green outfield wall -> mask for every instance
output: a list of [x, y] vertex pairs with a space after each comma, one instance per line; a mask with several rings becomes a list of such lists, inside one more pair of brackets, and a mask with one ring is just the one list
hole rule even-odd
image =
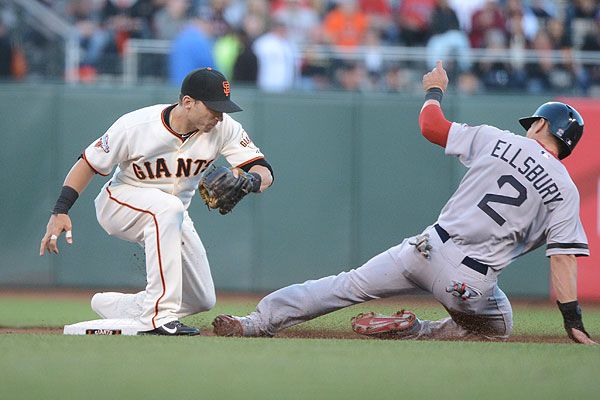
[[[235, 115], [267, 156], [275, 171], [275, 184], [268, 192], [245, 199], [229, 216], [208, 211], [197, 198], [189, 210], [208, 252], [217, 289], [262, 291], [335, 273], [358, 266], [373, 256], [433, 223], [464, 172], [457, 159], [445, 157], [441, 148], [431, 144], [420, 135], [417, 120], [422, 101], [422, 96], [337, 93], [302, 93], [277, 95], [239, 89], [232, 96], [246, 111]], [[75, 243], [68, 248], [61, 240], [61, 255], [38, 257], [39, 245], [48, 217], [65, 175], [84, 147], [98, 137], [120, 115], [143, 106], [174, 101], [178, 93], [175, 88], [134, 88], [53, 86], [41, 85], [0, 85], [1, 178], [2, 196], [0, 242], [0, 286], [142, 287], [146, 278], [142, 247], [107, 236], [96, 222], [93, 200], [106, 178], [98, 176], [80, 198], [71, 213]], [[446, 117], [473, 125], [485, 123], [521, 133], [516, 117], [530, 114], [545, 98], [521, 96], [485, 96], [469, 97], [447, 96], [444, 100]], [[510, 294], [544, 296], [548, 294], [548, 267], [543, 252], [538, 251], [515, 262], [501, 277], [501, 286]]]

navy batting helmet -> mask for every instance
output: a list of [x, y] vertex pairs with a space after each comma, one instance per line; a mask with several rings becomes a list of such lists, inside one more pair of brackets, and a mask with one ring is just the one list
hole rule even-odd
[[557, 138], [560, 144], [559, 159], [562, 159], [570, 155], [573, 150], [582, 136], [584, 127], [584, 121], [580, 114], [573, 107], [561, 102], [548, 102], [541, 105], [532, 116], [519, 119], [520, 123], [527, 131], [533, 123], [540, 118], [547, 120], [550, 128], [550, 132]]

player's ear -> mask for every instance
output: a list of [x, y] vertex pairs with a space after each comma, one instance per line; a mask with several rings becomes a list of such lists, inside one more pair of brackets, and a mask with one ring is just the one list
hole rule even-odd
[[545, 133], [548, 129], [546, 120], [542, 118], [538, 118], [538, 119], [534, 121], [531, 127], [533, 131], [532, 133], [536, 135], [539, 134]]
[[192, 106], [195, 101], [194, 99], [187, 95], [185, 95], [180, 98], [180, 104], [187, 110], [191, 109]]
[[537, 121], [539, 121], [539, 129], [541, 133], [546, 133], [544, 134], [552, 135], [550, 131], [550, 127], [549, 123], [546, 119], [542, 118], [541, 118]]

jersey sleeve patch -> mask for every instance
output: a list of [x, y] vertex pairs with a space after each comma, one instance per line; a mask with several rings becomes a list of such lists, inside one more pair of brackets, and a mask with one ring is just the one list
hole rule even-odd
[[106, 133], [95, 143], [94, 147], [102, 149], [105, 153], [109, 153], [110, 151], [109, 142], [109, 138], [108, 133]]

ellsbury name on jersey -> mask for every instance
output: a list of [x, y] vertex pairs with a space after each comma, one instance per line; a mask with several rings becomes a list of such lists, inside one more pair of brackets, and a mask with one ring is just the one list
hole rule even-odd
[[534, 158], [530, 156], [525, 157], [520, 155], [523, 150], [516, 146], [503, 140], [498, 139], [490, 154], [491, 156], [499, 159], [507, 163], [522, 175], [529, 181], [545, 201], [544, 205], [564, 200], [558, 187], [552, 178], [542, 165]]

